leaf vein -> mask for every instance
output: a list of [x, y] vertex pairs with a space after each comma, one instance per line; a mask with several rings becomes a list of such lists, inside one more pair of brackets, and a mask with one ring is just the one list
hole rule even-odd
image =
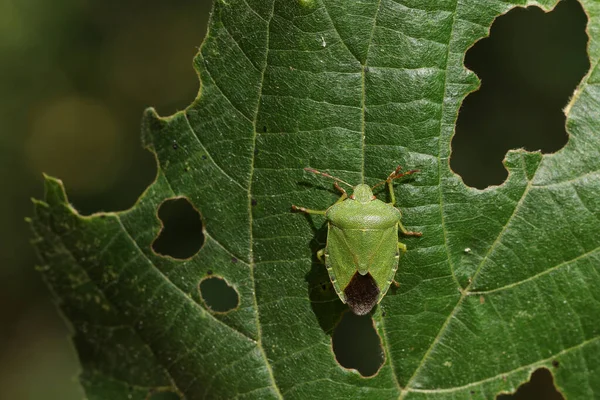
[[579, 255], [571, 260], [565, 261], [553, 267], [532, 276], [522, 280], [494, 289], [479, 291], [469, 291], [467, 295], [475, 295], [488, 294], [501, 291], [521, 285], [525, 283], [536, 279], [544, 275], [546, 275], [563, 267], [568, 266], [580, 260], [588, 257], [600, 252], [600, 245], [594, 249], [587, 252]]
[[186, 112], [182, 113], [185, 117], [187, 127], [193, 135], [197, 140], [198, 144], [200, 145], [207, 156], [210, 160], [221, 173], [232, 182], [239, 187], [244, 191], [248, 190], [243, 185], [228, 174], [220, 165], [216, 163], [214, 159], [210, 153], [204, 145], [199, 136], [196, 132], [192, 127]]
[[600, 336], [597, 336], [556, 353], [549, 357], [524, 366], [519, 367], [512, 370], [503, 372], [495, 376], [483, 379], [479, 381], [470, 383], [462, 386], [458, 386], [450, 388], [432, 389], [424, 389], [408, 388], [404, 391], [408, 392], [421, 393], [427, 394], [428, 393], [432, 394], [437, 393], [451, 393], [467, 389], [475, 386], [479, 386], [485, 383], [491, 382], [498, 379], [502, 379], [506, 376], [523, 370], [532, 370], [537, 367], [550, 364], [555, 358], [569, 353], [599, 341], [600, 340]]
[[178, 286], [172, 282], [164, 272], [157, 268], [139, 246], [137, 242], [124, 225], [121, 219], [117, 218], [119, 224], [129, 240], [140, 253], [150, 267], [156, 271], [164, 280], [164, 282], [168, 284], [176, 290], [182, 297], [188, 301], [198, 310], [204, 315], [209, 316], [212, 320], [238, 334], [238, 335], [255, 344], [256, 341], [242, 332], [226, 324], [207, 311], [194, 301], [190, 299], [186, 293]]
[[255, 309], [255, 318], [258, 335], [257, 345], [264, 361], [275, 392], [279, 398], [283, 400], [283, 396], [276, 382], [272, 367], [269, 361], [262, 343], [262, 327], [260, 319], [259, 307], [256, 292], [255, 264], [253, 248], [254, 246], [254, 226], [252, 200], [252, 193], [255, 168], [257, 141], [257, 124], [260, 111], [260, 107], [264, 84], [265, 74], [268, 64], [270, 45], [271, 26], [275, 13], [275, 0], [272, 0], [270, 15], [267, 22], [266, 41], [264, 61], [264, 65], [261, 72], [261, 78], [259, 84], [257, 101], [255, 114], [252, 122], [253, 128], [251, 159], [251, 167], [249, 183], [247, 191], [247, 207], [249, 218], [249, 253], [248, 258], [250, 262], [250, 275], [253, 292], [252, 296]]

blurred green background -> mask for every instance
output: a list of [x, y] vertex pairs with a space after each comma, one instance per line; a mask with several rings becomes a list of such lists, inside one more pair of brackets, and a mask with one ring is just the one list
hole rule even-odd
[[[53, 304], [50, 295], [34, 267], [36, 259], [29, 242], [30, 233], [23, 219], [31, 213], [30, 197], [42, 197], [42, 171], [64, 180], [71, 202], [84, 214], [102, 210], [112, 211], [130, 208], [157, 172], [152, 155], [141, 149], [139, 137], [141, 112], [148, 106], [155, 106], [161, 115], [169, 115], [187, 106], [197, 94], [199, 84], [191, 62], [205, 32], [211, 0], [63, 0], [55, 2], [44, 0], [0, 0], [0, 177], [3, 187], [0, 198], [0, 398], [16, 400], [80, 399], [84, 396], [74, 378], [78, 370], [76, 356], [68, 340], [68, 331]], [[525, 147], [530, 150], [555, 151], [566, 143], [562, 109], [589, 66], [585, 52], [585, 15], [576, 0], [567, 0], [549, 15], [536, 8], [516, 10], [498, 20], [492, 29], [492, 38], [480, 41], [468, 54], [466, 64], [484, 80], [481, 90], [468, 97], [460, 114], [451, 165], [471, 186], [482, 187], [503, 182], [506, 174], [500, 162], [508, 148]]]
[[78, 369], [76, 355], [68, 340], [68, 332], [53, 304], [49, 292], [34, 268], [36, 258], [29, 244], [30, 232], [23, 218], [31, 214], [31, 197], [40, 198], [43, 194], [42, 171], [61, 178], [68, 189], [70, 200], [83, 214], [103, 210], [111, 211], [129, 208], [155, 176], [156, 168], [153, 157], [140, 146], [140, 121], [143, 109], [154, 105], [161, 115], [169, 115], [187, 106], [197, 94], [199, 83], [191, 62], [205, 34], [211, 0], [59, 0], [0, 0], [0, 180], [3, 185], [0, 197], [0, 399], [22, 400], [81, 399], [83, 395], [74, 379]]

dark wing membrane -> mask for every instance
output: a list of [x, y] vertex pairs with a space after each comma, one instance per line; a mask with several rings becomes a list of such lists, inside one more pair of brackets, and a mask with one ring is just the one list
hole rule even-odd
[[370, 312], [371, 310], [378, 302], [379, 295], [380, 291], [375, 281], [369, 272], [365, 275], [356, 272], [349, 283], [344, 290], [346, 301], [350, 309], [357, 315], [364, 315]]

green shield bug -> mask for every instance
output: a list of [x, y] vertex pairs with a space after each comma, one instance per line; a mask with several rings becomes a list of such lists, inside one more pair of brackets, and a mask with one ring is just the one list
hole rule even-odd
[[[419, 171], [412, 170], [402, 173], [400, 165], [385, 180], [371, 187], [365, 184], [351, 185], [338, 178], [311, 168], [304, 168], [309, 172], [333, 179], [335, 188], [343, 194], [335, 203], [325, 210], [313, 210], [293, 205], [292, 210], [312, 214], [324, 215], [328, 223], [327, 243], [325, 248], [318, 251], [316, 256], [326, 265], [333, 287], [343, 303], [347, 304], [356, 315], [366, 315], [383, 298], [392, 283], [398, 284], [393, 280], [398, 267], [400, 253], [406, 252], [407, 248], [398, 238], [399, 231], [408, 236], [421, 236], [422, 233], [409, 231], [401, 224], [401, 213], [395, 206], [395, 197], [393, 189], [393, 181]], [[389, 190], [391, 202], [387, 203], [377, 199], [373, 194], [373, 189], [385, 183]], [[350, 197], [338, 182], [353, 188], [353, 193]]]

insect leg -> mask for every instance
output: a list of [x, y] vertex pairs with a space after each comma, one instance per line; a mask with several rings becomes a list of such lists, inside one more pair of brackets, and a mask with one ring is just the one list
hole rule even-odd
[[297, 206], [296, 205], [292, 205], [292, 209], [293, 211], [297, 211], [309, 214], [325, 215], [326, 214], [326, 210], [315, 210]]
[[409, 231], [404, 227], [400, 221], [399, 220], [398, 224], [400, 231], [406, 236], [412, 236], [421, 237], [422, 235], [422, 233], [421, 232]]
[[342, 195], [338, 200], [337, 200], [335, 204], [339, 203], [345, 200], [348, 196], [347, 192], [336, 182], [334, 182], [334, 187], [343, 194]]
[[395, 204], [395, 196], [393, 188], [392, 179], [388, 179], [386, 182], [390, 193], [391, 203], [392, 206], [396, 205]]
[[410, 170], [406, 172], [402, 173], [400, 172], [403, 167], [399, 166], [386, 178], [386, 180], [378, 183], [371, 188], [374, 189], [379, 186], [383, 184], [387, 184], [390, 193], [391, 203], [390, 203], [393, 207], [395, 204], [395, 195], [393, 189], [393, 180], [401, 178], [419, 172], [419, 170]]
[[325, 252], [325, 248], [321, 249], [317, 252], [317, 257], [324, 265], [325, 261], [324, 258]]
[[406, 245], [400, 242], [398, 242], [398, 248], [403, 254], [407, 252], [407, 248]]
[[401, 178], [405, 176], [411, 175], [415, 173], [420, 172], [420, 170], [410, 170], [406, 172], [402, 173], [400, 172], [402, 168], [401, 166], [398, 166], [388, 177], [385, 182]]

